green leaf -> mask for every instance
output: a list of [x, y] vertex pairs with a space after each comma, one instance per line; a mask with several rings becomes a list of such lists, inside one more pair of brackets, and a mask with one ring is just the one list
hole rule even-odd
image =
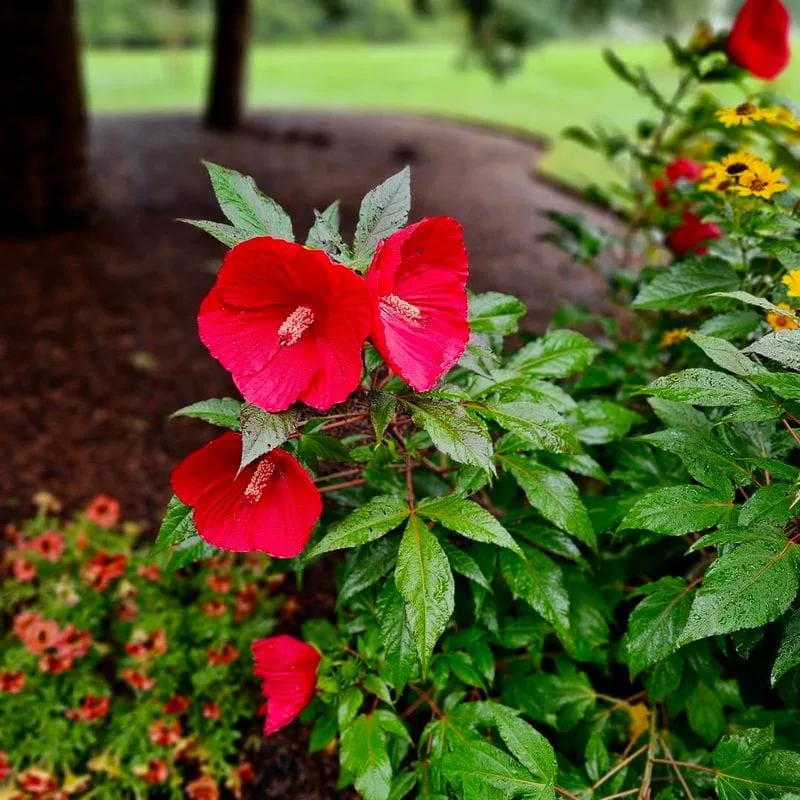
[[493, 515], [476, 503], [453, 495], [440, 498], [426, 499], [419, 503], [418, 512], [421, 517], [437, 522], [446, 528], [476, 541], [492, 544], [519, 552], [519, 547], [509, 533]]
[[451, 568], [454, 573], [459, 574], [487, 590], [490, 590], [490, 585], [486, 577], [481, 570], [477, 562], [466, 552], [450, 542], [444, 541], [441, 543], [450, 564]]
[[689, 724], [692, 730], [710, 744], [716, 742], [725, 729], [726, 721], [722, 699], [716, 689], [700, 677], [695, 684], [687, 699], [687, 716]]
[[424, 673], [430, 660], [435, 644], [443, 632], [454, 610], [454, 581], [447, 558], [439, 542], [417, 515], [411, 515], [398, 551], [395, 583], [406, 604], [407, 617]]
[[409, 507], [405, 500], [392, 495], [382, 495], [372, 499], [340, 522], [331, 527], [327, 535], [306, 554], [305, 559], [310, 560], [326, 552], [363, 545], [378, 539], [401, 524], [410, 515]]
[[387, 800], [390, 792], [392, 775], [392, 767], [386, 746], [385, 735], [375, 714], [358, 716], [344, 731], [341, 738], [341, 764], [346, 771], [354, 776], [354, 786], [365, 800]]
[[790, 618], [785, 630], [771, 674], [771, 682], [773, 686], [790, 670], [800, 665], [800, 610], [795, 610]]
[[525, 315], [527, 310], [524, 304], [516, 297], [496, 292], [488, 292], [469, 296], [469, 316], [472, 332], [493, 333], [505, 336], [517, 332], [519, 320]]
[[242, 435], [242, 453], [240, 469], [246, 466], [282, 444], [297, 430], [299, 420], [297, 412], [293, 410], [276, 413], [270, 413], [250, 404], [246, 404], [241, 407], [240, 418], [240, 424]]
[[310, 230], [306, 242], [307, 247], [320, 249], [332, 256], [346, 252], [346, 247], [339, 232], [340, 218], [340, 201], [336, 200], [322, 212], [315, 211], [315, 221]]
[[789, 485], [778, 483], [774, 483], [758, 488], [740, 508], [738, 522], [739, 526], [748, 526], [754, 523], [764, 523], [782, 527], [791, 519], [794, 513], [791, 507], [793, 500]]
[[171, 549], [169, 557], [166, 564], [163, 568], [165, 573], [169, 573], [198, 561], [207, 559], [219, 553], [218, 549], [205, 542], [197, 533], [196, 533], [176, 543]]
[[502, 573], [514, 597], [527, 603], [548, 622], [562, 639], [567, 637], [570, 628], [569, 613], [569, 599], [564, 585], [561, 567], [548, 557], [534, 548], [523, 545], [523, 554], [519, 555], [504, 550], [500, 552], [500, 565]]
[[710, 337], [716, 337], [729, 340], [742, 340], [751, 334], [761, 323], [762, 317], [755, 312], [748, 310], [738, 310], [714, 316], [702, 323], [698, 329], [698, 333]]
[[787, 798], [798, 793], [800, 789], [800, 754], [791, 751], [774, 749], [774, 734], [771, 728], [759, 729], [751, 728], [737, 734], [724, 737], [713, 752], [717, 790], [720, 800], [742, 800], [747, 797], [756, 800], [769, 800], [773, 798]]
[[679, 402], [683, 402], [701, 406], [733, 406], [749, 404], [758, 401], [760, 397], [757, 391], [745, 382], [720, 372], [701, 368], [692, 368], [656, 379], [644, 389], [643, 393]]
[[666, 577], [644, 587], [639, 593], [646, 592], [646, 596], [632, 612], [628, 621], [628, 629], [625, 639], [629, 668], [632, 679], [643, 670], [666, 658], [676, 649], [678, 641], [688, 619], [691, 605], [691, 591], [684, 581], [678, 578]]
[[694, 259], [684, 261], [664, 271], [642, 289], [631, 305], [635, 308], [643, 310], [667, 310], [690, 311], [705, 305], [709, 305], [708, 294], [735, 289], [739, 284], [739, 277], [727, 264], [717, 259]]
[[695, 595], [689, 620], [681, 638], [682, 644], [711, 636], [764, 625], [782, 615], [796, 597], [798, 588], [798, 546], [769, 539], [754, 542], [747, 542], [718, 557], [706, 573], [701, 587]]
[[567, 475], [544, 466], [532, 459], [517, 455], [505, 455], [500, 457], [500, 461], [513, 475], [533, 507], [553, 524], [569, 533], [592, 548], [596, 548], [596, 537], [587, 511], [581, 500], [578, 489]]
[[746, 376], [766, 372], [764, 368], [743, 354], [734, 346], [724, 339], [703, 335], [699, 333], [693, 333], [688, 336], [716, 365], [727, 371], [740, 376]]
[[169, 418], [182, 417], [188, 417], [201, 419], [212, 424], [227, 428], [231, 430], [238, 431], [240, 427], [239, 416], [243, 403], [233, 398], [226, 397], [224, 398], [204, 400], [182, 408], [171, 414]]
[[573, 432], [561, 416], [547, 405], [539, 404], [524, 400], [494, 404], [488, 403], [470, 403], [469, 407], [474, 409], [483, 416], [496, 422], [503, 428], [516, 434], [535, 449], [556, 453], [575, 453], [580, 451], [580, 445]]
[[712, 296], [735, 300], [779, 314], [793, 320], [798, 321], [798, 317], [793, 312], [781, 308], [764, 298], [758, 297], [747, 292], [738, 291], [716, 292]]
[[554, 751], [547, 739], [530, 725], [518, 717], [515, 711], [498, 703], [492, 703], [492, 710], [494, 719], [501, 737], [512, 754], [535, 776], [552, 786], [555, 782], [558, 770]]
[[714, 490], [698, 486], [689, 485], [661, 488], [650, 492], [632, 507], [619, 526], [619, 530], [632, 529], [650, 530], [665, 535], [680, 535], [700, 531], [720, 523], [734, 507], [731, 496], [727, 501]]
[[383, 537], [371, 543], [349, 552], [346, 558], [341, 583], [337, 598], [337, 604], [341, 605], [365, 589], [379, 581], [394, 567], [398, 543], [395, 537]]
[[155, 542], [151, 550], [152, 556], [170, 547], [179, 544], [189, 538], [196, 536], [197, 532], [192, 519], [192, 509], [180, 501], [174, 494], [169, 502]]
[[414, 642], [409, 625], [405, 602], [396, 587], [394, 578], [390, 576], [378, 595], [376, 612], [388, 668], [387, 678], [396, 691], [400, 692], [405, 686], [413, 670], [416, 659]]
[[180, 218], [178, 221], [186, 223], [206, 232], [219, 241], [231, 248], [242, 242], [254, 237], [256, 234], [248, 230], [243, 230], [226, 224], [211, 221]]
[[355, 234], [353, 256], [356, 263], [367, 263], [372, 256], [379, 242], [400, 229], [407, 223], [411, 203], [410, 186], [410, 168], [406, 167], [369, 192], [362, 200]]
[[795, 240], [774, 239], [761, 241], [761, 245], [764, 250], [774, 257], [788, 270], [800, 270], [800, 244]]
[[800, 371], [800, 330], [788, 330], [771, 333], [746, 347], [744, 352], [757, 354], [777, 362], [784, 366], [793, 370]]
[[480, 467], [494, 474], [495, 470], [492, 460], [492, 442], [488, 434], [468, 413], [460, 403], [440, 397], [422, 395], [412, 398], [402, 398], [402, 402], [410, 409], [414, 422], [428, 433], [435, 447], [459, 462]]
[[443, 775], [453, 787], [456, 796], [470, 800], [504, 798], [511, 798], [523, 796], [529, 800], [545, 800], [552, 796], [552, 788], [542, 781], [536, 779], [519, 763], [501, 750], [481, 740], [472, 740], [461, 743], [441, 759]]
[[368, 400], [370, 409], [370, 415], [377, 442], [381, 442], [389, 424], [395, 413], [397, 404], [397, 400], [395, 396], [387, 392], [379, 391], [371, 391], [368, 396]]
[[340, 730], [344, 730], [355, 718], [363, 702], [364, 698], [363, 694], [356, 686], [350, 686], [344, 690], [340, 696], [337, 712], [337, 723]]
[[261, 193], [251, 177], [206, 161], [204, 163], [209, 173], [214, 191], [223, 213], [236, 228], [257, 235], [266, 235], [293, 242], [293, 232], [290, 218], [286, 213], [275, 201]]
[[576, 433], [579, 440], [588, 445], [601, 445], [625, 437], [633, 426], [644, 421], [640, 415], [616, 403], [605, 400], [594, 399], [580, 402], [575, 417]]
[[546, 334], [535, 341], [524, 346], [509, 361], [509, 367], [520, 369], [528, 375], [535, 376], [562, 378], [583, 370], [590, 365], [600, 350], [595, 343], [579, 333], [568, 330], [557, 330]]

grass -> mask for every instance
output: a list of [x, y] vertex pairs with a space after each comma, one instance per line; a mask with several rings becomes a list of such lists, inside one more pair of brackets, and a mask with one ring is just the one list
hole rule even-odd
[[[602, 41], [559, 41], [530, 53], [522, 70], [499, 84], [478, 68], [459, 69], [459, 49], [453, 44], [372, 45], [368, 44], [315, 44], [253, 48], [250, 66], [248, 97], [249, 108], [282, 107], [417, 111], [478, 120], [554, 137], [567, 125], [600, 122], [630, 130], [635, 122], [650, 111], [639, 97], [612, 75], [601, 60]], [[86, 56], [86, 77], [92, 112], [147, 110], [201, 109], [204, 94], [208, 59], [206, 51], [91, 51]], [[597, 157], [572, 143], [556, 140], [541, 167], [566, 182], [581, 184], [607, 176], [607, 169]], [[657, 85], [669, 90], [675, 78], [661, 43], [614, 43], [621, 57], [647, 68]], [[786, 94], [800, 96], [800, 74], [787, 75], [775, 87]]]

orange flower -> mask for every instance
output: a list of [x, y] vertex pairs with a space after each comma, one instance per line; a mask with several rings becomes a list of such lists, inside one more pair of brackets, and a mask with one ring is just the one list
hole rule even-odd
[[209, 588], [214, 592], [221, 594], [225, 594], [230, 591], [232, 584], [230, 577], [225, 574], [213, 574], [208, 576], [206, 582]]
[[13, 623], [13, 631], [16, 636], [21, 639], [24, 640], [26, 632], [30, 626], [35, 621], [41, 621], [42, 619], [41, 615], [33, 611], [24, 610], [19, 612], [14, 618]]
[[67, 718], [74, 721], [90, 723], [103, 718], [109, 713], [110, 707], [110, 697], [106, 696], [100, 697], [101, 696], [88, 695], [78, 708], [69, 709], [66, 713]]
[[186, 785], [186, 793], [189, 800], [219, 800], [219, 792], [217, 784], [212, 777], [208, 775], [204, 775]]
[[121, 677], [132, 688], [137, 691], [144, 692], [149, 691], [153, 688], [155, 684], [154, 680], [142, 671], [127, 668], [122, 670]]
[[230, 664], [238, 658], [239, 653], [238, 649], [228, 642], [222, 644], [219, 648], [211, 648], [207, 651], [207, 655], [209, 663], [214, 666], [222, 666]]
[[92, 522], [101, 527], [108, 528], [118, 523], [120, 519], [120, 503], [115, 499], [106, 495], [98, 495], [90, 501], [86, 508], [85, 513], [86, 517]]
[[169, 771], [167, 762], [162, 759], [153, 759], [148, 762], [146, 766], [142, 766], [134, 768], [134, 773], [140, 777], [146, 782], [152, 785], [159, 785], [165, 783], [169, 776]]
[[135, 601], [129, 598], [124, 598], [116, 612], [116, 618], [122, 621], [129, 622], [135, 621], [139, 615], [139, 608]]
[[63, 553], [64, 549], [64, 539], [60, 534], [54, 531], [47, 531], [31, 539], [28, 544], [29, 549], [33, 550], [41, 557], [50, 562], [57, 562]]
[[[766, 321], [774, 331], [793, 330], [800, 328], [800, 325], [792, 318], [779, 313], [776, 311], [766, 314]], [[776, 308], [795, 314], [795, 310], [788, 303], [778, 303]]]
[[164, 704], [162, 709], [164, 714], [171, 715], [179, 715], [185, 712], [189, 707], [191, 702], [190, 698], [176, 694], [175, 694]]
[[25, 673], [21, 671], [4, 671], [0, 673], [0, 693], [17, 694], [23, 690], [26, 679]]
[[216, 702], [210, 701], [203, 705], [202, 713], [205, 718], [212, 721], [218, 721], [221, 717], [221, 708]]
[[218, 618], [225, 614], [227, 610], [227, 607], [223, 601], [217, 598], [202, 604], [201, 609], [201, 613], [214, 618]]
[[249, 617], [255, 610], [257, 602], [257, 593], [254, 585], [248, 584], [241, 589], [236, 595], [234, 616], [236, 621], [240, 622]]
[[252, 782], [255, 776], [254, 770], [252, 766], [249, 762], [242, 762], [233, 772], [228, 785], [237, 800], [240, 800], [242, 793], [242, 788], [244, 784]]
[[39, 661], [39, 667], [42, 672], [54, 675], [58, 675], [68, 671], [73, 665], [73, 659], [68, 657], [63, 657], [52, 653], [48, 653], [41, 657]]
[[167, 639], [165, 631], [161, 628], [149, 634], [144, 631], [140, 630], [135, 631], [130, 642], [125, 645], [125, 649], [128, 654], [135, 658], [140, 659], [146, 658], [151, 655], [156, 656], [163, 655], [167, 650]]
[[44, 619], [36, 615], [36, 618], [31, 619], [25, 626], [21, 638], [24, 645], [30, 652], [36, 655], [41, 655], [47, 650], [56, 646], [61, 636], [61, 631], [57, 623], [53, 620]]
[[0, 781], [2, 781], [11, 773], [11, 769], [9, 761], [7, 752], [0, 750]]
[[106, 552], [100, 552], [83, 567], [82, 575], [87, 584], [97, 591], [104, 591], [113, 580], [123, 575], [126, 567], [127, 557], [123, 554], [110, 554]]
[[11, 561], [12, 570], [14, 577], [21, 582], [29, 582], [34, 580], [37, 574], [37, 566], [30, 561], [22, 557], [16, 557]]
[[17, 779], [18, 784], [23, 791], [33, 795], [42, 795], [54, 791], [59, 787], [54, 775], [43, 769], [32, 768], [18, 774]]
[[84, 657], [90, 650], [92, 645], [92, 637], [90, 631], [84, 631], [77, 629], [73, 624], [68, 624], [61, 632], [56, 647], [58, 654], [63, 657], [74, 658]]
[[161, 573], [160, 568], [155, 563], [138, 567], [137, 574], [147, 580], [155, 582], [160, 579]]
[[182, 727], [179, 719], [173, 719], [169, 721], [159, 720], [154, 721], [150, 728], [149, 733], [150, 741], [154, 744], [167, 747], [176, 744], [180, 739], [182, 732]]

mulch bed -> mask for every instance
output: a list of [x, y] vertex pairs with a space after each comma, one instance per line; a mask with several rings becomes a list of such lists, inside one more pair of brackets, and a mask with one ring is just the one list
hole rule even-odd
[[[215, 435], [212, 428], [192, 420], [167, 421], [170, 412], [199, 399], [234, 393], [230, 380], [197, 339], [195, 315], [223, 253], [223, 247], [204, 234], [174, 220], [178, 217], [220, 219], [200, 158], [205, 158], [251, 173], [263, 189], [286, 207], [303, 237], [312, 220], [312, 210], [341, 197], [345, 232], [351, 234], [362, 194], [405, 163], [412, 163], [413, 219], [446, 213], [462, 221], [470, 254], [473, 289], [513, 292], [529, 304], [528, 328], [543, 330], [559, 299], [605, 307], [603, 280], [569, 263], [561, 253], [537, 239], [550, 225], [539, 215], [544, 209], [582, 210], [575, 198], [531, 177], [536, 143], [478, 128], [428, 119], [383, 115], [277, 112], [254, 117], [242, 133], [226, 136], [202, 131], [193, 116], [175, 115], [100, 118], [92, 126], [91, 170], [95, 184], [96, 208], [89, 227], [36, 239], [0, 241], [0, 263], [4, 273], [0, 322], [0, 453], [0, 523], [30, 514], [33, 493], [46, 488], [74, 509], [101, 491], [121, 499], [125, 518], [156, 524], [169, 497], [169, 474], [177, 460]], [[307, 733], [299, 725], [261, 744], [255, 797], [335, 798], [336, 756], [306, 756]], [[307, 605], [330, 608], [330, 595]]]

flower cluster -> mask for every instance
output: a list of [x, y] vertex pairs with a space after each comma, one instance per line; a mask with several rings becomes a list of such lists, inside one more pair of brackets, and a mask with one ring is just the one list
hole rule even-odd
[[761, 158], [745, 151], [740, 151], [726, 155], [721, 161], [708, 162], [702, 171], [703, 182], [699, 188], [717, 192], [731, 191], [742, 196], [755, 196], [769, 199], [775, 194], [789, 188], [780, 168], [774, 169]]

